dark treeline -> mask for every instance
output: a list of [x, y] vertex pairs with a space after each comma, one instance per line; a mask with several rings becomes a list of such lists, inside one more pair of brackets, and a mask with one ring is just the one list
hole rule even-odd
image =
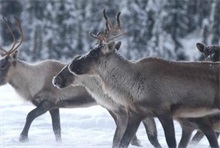
[[[220, 0], [120, 0], [90, 0], [40, 0], [0, 0], [0, 6], [1, 16], [5, 16], [10, 23], [16, 36], [19, 37], [13, 16], [19, 17], [22, 23], [25, 39], [21, 48], [20, 57], [29, 61], [33, 61], [50, 58], [57, 59], [65, 61], [75, 55], [84, 53], [94, 46], [95, 40], [89, 36], [89, 32], [97, 32], [103, 27], [104, 21], [102, 15], [102, 10], [104, 7], [109, 15], [110, 19], [114, 19], [115, 15], [118, 11], [122, 12], [121, 18], [123, 27], [127, 31], [127, 35], [120, 39], [123, 41], [122, 52], [128, 59], [136, 59], [145, 56], [159, 56], [167, 59], [180, 60], [185, 60], [189, 59], [185, 49], [191, 38], [195, 38], [199, 41], [208, 44], [220, 45]], [[7, 28], [2, 19], [0, 21], [0, 47], [8, 47], [12, 42], [12, 38]], [[191, 50], [197, 50], [195, 48]]]

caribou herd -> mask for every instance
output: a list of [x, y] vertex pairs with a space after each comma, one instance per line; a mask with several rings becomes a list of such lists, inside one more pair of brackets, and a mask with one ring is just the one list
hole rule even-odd
[[[158, 118], [163, 128], [168, 147], [175, 148], [177, 145], [175, 137], [174, 120], [178, 121], [182, 129], [182, 137], [177, 147], [186, 147], [190, 143], [198, 143], [205, 134], [211, 147], [215, 148], [220, 147], [217, 140], [220, 130], [220, 69], [219, 56], [220, 46], [207, 46], [202, 43], [197, 43], [196, 46], [200, 52], [205, 56], [205, 61], [192, 62], [188, 61], [170, 61], [154, 57], [148, 57], [135, 61], [130, 61], [121, 56], [116, 50], [120, 50], [122, 42], [117, 39], [125, 34], [121, 26], [120, 17], [120, 11], [116, 16], [116, 23], [112, 23], [109, 19], [104, 8], [103, 13], [105, 21], [105, 28], [96, 34], [90, 35], [97, 40], [96, 45], [87, 54], [75, 56], [69, 64], [64, 64], [55, 60], [48, 60], [42, 61], [37, 64], [29, 64], [24, 61], [17, 59], [17, 51], [24, 39], [22, 28], [19, 19], [15, 18], [21, 38], [18, 42], [5, 18], [3, 19], [14, 40], [12, 46], [8, 51], [0, 47], [0, 86], [10, 84], [20, 96], [34, 104], [37, 107], [28, 113], [24, 127], [20, 135], [20, 141], [24, 142], [28, 140], [28, 132], [32, 122], [36, 118], [49, 111], [52, 121], [53, 130], [55, 135], [56, 141], [61, 141], [61, 130], [59, 108], [77, 108], [88, 107], [94, 105], [100, 105], [106, 109], [115, 121], [116, 127], [112, 143], [112, 147], [117, 148], [124, 148], [130, 145], [141, 146], [140, 141], [135, 134], [141, 121], [146, 129], [146, 133], [151, 144], [157, 148], [162, 147], [158, 141], [156, 124], [154, 118]], [[198, 131], [190, 141], [193, 130]]]

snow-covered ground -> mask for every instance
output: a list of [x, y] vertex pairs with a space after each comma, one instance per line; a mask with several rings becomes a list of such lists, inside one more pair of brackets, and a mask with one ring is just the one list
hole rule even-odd
[[[61, 109], [60, 113], [61, 115], [62, 137], [62, 143], [55, 142], [55, 137], [52, 130], [51, 121], [49, 113], [43, 115], [34, 120], [31, 126], [29, 133], [29, 142], [25, 143], [21, 143], [18, 141], [20, 133], [24, 125], [26, 116], [28, 112], [35, 107], [31, 104], [22, 100], [8, 84], [4, 86], [0, 87], [0, 148], [12, 148], [16, 147], [23, 148], [21, 147], [30, 148], [55, 148], [53, 147], [66, 148], [70, 147], [79, 148], [111, 148], [112, 138], [114, 133], [115, 127], [114, 123], [112, 119], [106, 110], [98, 106], [88, 107], [90, 108], [68, 109]], [[146, 135], [143, 125], [141, 125], [137, 133], [138, 138], [141, 140], [143, 147], [149, 148], [153, 147], [149, 142]], [[158, 137], [159, 141], [163, 147], [167, 147], [165, 140], [164, 134], [160, 123], [156, 119], [158, 132]], [[181, 135], [181, 129], [178, 123], [175, 121], [176, 137], [178, 143]], [[205, 137], [197, 146], [199, 148], [208, 148], [209, 145]], [[131, 146], [129, 147], [133, 148], [136, 146]]]

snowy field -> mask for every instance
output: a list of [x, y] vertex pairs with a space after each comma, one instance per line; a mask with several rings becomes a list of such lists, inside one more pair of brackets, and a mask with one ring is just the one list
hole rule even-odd
[[[111, 148], [112, 138], [114, 133], [115, 127], [114, 123], [112, 119], [106, 110], [98, 106], [88, 107], [90, 108], [72, 109], [61, 109], [60, 112], [61, 117], [62, 137], [62, 143], [55, 142], [55, 137], [52, 130], [51, 120], [48, 112], [34, 120], [30, 129], [29, 134], [29, 142], [25, 143], [21, 143], [18, 141], [20, 133], [24, 125], [26, 116], [28, 112], [35, 107], [31, 104], [22, 100], [9, 85], [7, 85], [0, 87], [0, 142], [1, 148], [13, 148], [17, 147], [22, 148], [52, 148], [56, 147], [63, 148], [67, 148], [71, 147], [78, 148]], [[137, 133], [138, 138], [141, 140], [143, 147], [150, 148], [154, 147], [149, 143], [143, 125], [141, 125]], [[158, 138], [160, 143], [163, 147], [167, 147], [165, 140], [164, 134], [160, 123], [156, 120], [157, 124], [158, 134]], [[181, 135], [181, 130], [179, 124], [175, 121], [176, 137], [178, 143]], [[197, 146], [199, 148], [208, 148], [209, 145], [205, 137]], [[135, 146], [130, 146], [130, 148], [135, 148]], [[189, 146], [194, 148], [196, 146]]]

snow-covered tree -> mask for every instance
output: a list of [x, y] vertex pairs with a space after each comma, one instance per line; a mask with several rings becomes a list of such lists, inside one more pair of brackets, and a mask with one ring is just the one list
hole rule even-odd
[[44, 11], [42, 11], [42, 9], [45, 10], [46, 3], [45, 2], [37, 1], [33, 1], [25, 0], [24, 3], [24, 9], [22, 13], [21, 20], [22, 18], [22, 26], [24, 33], [24, 37], [25, 39], [23, 44], [21, 48], [21, 52], [20, 53], [22, 57], [30, 61], [32, 60], [33, 61], [37, 60], [42, 59], [42, 55], [40, 54], [43, 49], [44, 45], [43, 44], [43, 38], [44, 40], [43, 31], [44, 27], [43, 25], [44, 15]]
[[[219, 28], [220, 0], [175, 0], [124, 0], [120, 1], [114, 0], [93, 0], [89, 1], [85, 0], [57, 0], [35, 1], [25, 0], [21, 1], [15, 0], [0, 0], [0, 10], [2, 15], [5, 16], [15, 33], [16, 37], [19, 37], [13, 16], [14, 15], [18, 16], [21, 21], [25, 39], [22, 46], [20, 54], [22, 58], [30, 61], [34, 61], [43, 59], [52, 58], [66, 61], [71, 58], [76, 54], [82, 54], [89, 50], [96, 42], [89, 34], [89, 32], [98, 33], [104, 26], [104, 20], [102, 14], [103, 7], [111, 20], [115, 20], [115, 15], [118, 11], [122, 11], [121, 18], [121, 22], [123, 27], [127, 34], [119, 39], [123, 41], [121, 52], [129, 59], [138, 59], [144, 56], [155, 56], [170, 59], [177, 59], [175, 60], [188, 59], [184, 48], [186, 44], [181, 42], [189, 36], [194, 36], [206, 44], [219, 44], [220, 30]], [[0, 46], [5, 46], [11, 43], [12, 39], [7, 29], [1, 19], [0, 32]]]
[[211, 31], [213, 35], [212, 38], [211, 43], [214, 44], [219, 45], [220, 43], [220, 2], [219, 0], [215, 0], [213, 4], [213, 14], [212, 16], [213, 20], [212, 18], [213, 23], [212, 25], [212, 29]]
[[186, 59], [184, 52], [181, 51], [182, 46], [179, 40], [181, 38], [185, 36], [186, 36], [188, 27], [187, 26], [188, 22], [186, 10], [187, 6], [186, 5], [186, 1], [184, 0], [179, 1], [167, 0], [167, 2], [164, 7], [164, 11], [166, 12], [166, 15], [163, 16], [163, 29], [169, 34], [170, 34], [174, 44], [174, 48], [176, 52], [178, 61], [179, 60], [183, 60]]

